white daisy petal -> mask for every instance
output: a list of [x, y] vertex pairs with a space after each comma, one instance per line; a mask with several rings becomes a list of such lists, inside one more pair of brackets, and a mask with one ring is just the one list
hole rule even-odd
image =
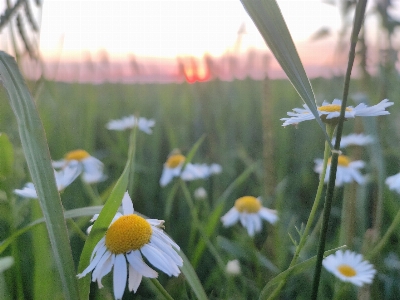
[[158, 277], [158, 273], [147, 265], [143, 260], [139, 250], [129, 252], [126, 256], [128, 261], [131, 266], [142, 275], [149, 278], [156, 278]]
[[388, 186], [390, 190], [393, 190], [397, 192], [398, 193], [400, 193], [400, 173], [393, 175], [386, 178], [385, 182]]
[[123, 215], [129, 215], [134, 213], [134, 211], [132, 201], [130, 197], [128, 192], [125, 192], [124, 197], [123, 195], [122, 203]]
[[114, 295], [115, 299], [122, 299], [126, 285], [127, 279], [127, 268], [125, 256], [122, 254], [117, 254], [115, 258], [113, 274], [113, 283]]
[[128, 282], [128, 287], [129, 291], [133, 291], [135, 294], [140, 284], [142, 279], [142, 275], [138, 272], [129, 264], [128, 271], [129, 269]]
[[180, 272], [179, 268], [174, 264], [170, 264], [169, 261], [170, 259], [164, 255], [164, 253], [155, 247], [149, 244], [145, 244], [140, 250], [143, 255], [148, 259], [151, 264], [170, 276], [178, 276]]
[[223, 226], [227, 227], [231, 226], [236, 223], [239, 219], [240, 215], [239, 211], [234, 207], [233, 206], [223, 217], [222, 215], [221, 220], [223, 224]]
[[[107, 250], [105, 244], [103, 244], [97, 243], [100, 244], [100, 245], [97, 251], [98, 252], [93, 251], [92, 256], [93, 257], [94, 255], [94, 257], [93, 261], [92, 259], [88, 267], [81, 273], [77, 275], [79, 279], [85, 276], [94, 269], [103, 256]], [[95, 257], [94, 254], [94, 252], [95, 253]]]
[[[104, 263], [99, 272], [96, 279], [98, 284], [99, 288], [102, 288], [103, 286], [101, 281], [103, 277], [109, 273], [111, 271], [115, 261], [115, 255], [113, 254], [108, 257], [108, 258]], [[93, 278], [92, 281], [95, 281]], [[94, 276], [92, 273], [92, 277]]]

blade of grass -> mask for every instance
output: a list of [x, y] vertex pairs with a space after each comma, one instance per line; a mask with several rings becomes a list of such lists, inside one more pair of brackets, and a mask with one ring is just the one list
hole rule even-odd
[[275, 0], [241, 0], [244, 7], [263, 37], [265, 41], [301, 98], [307, 104], [325, 135], [325, 137], [331, 148], [333, 148], [318, 113], [314, 93], [290, 34], [279, 7]]
[[77, 300], [79, 297], [77, 282], [75, 275], [75, 269], [66, 226], [63, 216], [63, 210], [59, 194], [56, 187], [55, 180], [45, 133], [38, 112], [23, 78], [14, 59], [9, 55], [4, 52], [0, 51], [0, 79], [6, 90], [8, 95], [10, 104], [17, 120], [18, 128], [21, 140], [22, 147], [24, 152], [31, 177], [36, 189], [46, 223], [48, 233], [54, 256], [56, 266], [58, 270], [62, 284], [63, 291], [65, 299]]

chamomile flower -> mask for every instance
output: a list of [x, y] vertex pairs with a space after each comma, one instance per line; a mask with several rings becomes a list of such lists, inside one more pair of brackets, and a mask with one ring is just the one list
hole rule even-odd
[[177, 253], [180, 249], [178, 245], [162, 231], [164, 221], [155, 219], [146, 219], [134, 213], [133, 205], [128, 193], [126, 192], [123, 198], [122, 203], [123, 214], [117, 213], [111, 223], [105, 235], [96, 245], [91, 256], [91, 260], [89, 265], [82, 273], [78, 274], [78, 278], [82, 278], [92, 271], [92, 282], [97, 281], [99, 288], [103, 287], [101, 280], [106, 275], [113, 269], [113, 289], [115, 299], [122, 299], [127, 281], [129, 291], [136, 293], [143, 277], [154, 278], [158, 277], [158, 273], [150, 267], [143, 259], [143, 255], [148, 262], [168, 275], [177, 277], [181, 272], [179, 268], [183, 265], [183, 260]]
[[112, 130], [122, 131], [127, 129], [131, 129], [135, 127], [136, 126], [142, 131], [148, 134], [152, 134], [152, 128], [155, 124], [155, 121], [152, 119], [148, 119], [141, 117], [138, 118], [133, 115], [132, 115], [116, 120], [112, 120], [107, 123], [106, 126], [107, 129]]
[[53, 168], [61, 168], [63, 169], [73, 162], [76, 161], [80, 163], [82, 167], [82, 177], [85, 182], [89, 184], [98, 182], [103, 181], [106, 177], [103, 172], [104, 165], [101, 161], [94, 157], [84, 150], [80, 149], [68, 152], [62, 160], [57, 161], [53, 161]]
[[164, 164], [164, 167], [161, 175], [160, 182], [160, 186], [165, 186], [171, 182], [174, 177], [179, 177], [185, 181], [189, 181], [206, 178], [214, 174], [218, 174], [222, 171], [222, 167], [217, 164], [213, 164], [209, 166], [206, 164], [199, 164], [187, 163], [185, 167], [182, 172], [182, 168], [185, 162], [186, 157], [177, 151], [173, 151]]
[[[348, 106], [345, 110], [345, 119], [351, 118], [355, 118], [357, 116], [373, 116], [386, 115], [390, 113], [385, 109], [394, 104], [387, 99], [384, 99], [379, 103], [370, 107], [363, 103], [358, 104], [356, 107]], [[322, 106], [317, 107], [318, 113], [322, 120], [327, 123], [336, 124], [340, 115], [342, 101], [338, 99], [334, 99], [332, 103], [325, 101], [322, 104]], [[280, 120], [284, 121], [283, 126], [292, 125], [296, 125], [301, 122], [309, 120], [316, 119], [315, 118], [308, 106], [304, 103], [303, 108], [297, 108], [293, 109], [293, 112], [288, 112], [287, 114], [290, 118], [283, 118]]]
[[388, 186], [390, 190], [393, 190], [400, 194], [400, 173], [393, 175], [386, 178], [385, 182]]
[[[341, 186], [345, 183], [349, 183], [355, 180], [359, 184], [364, 184], [366, 178], [360, 173], [359, 169], [363, 168], [365, 164], [362, 160], [355, 161], [351, 161], [348, 156], [343, 155], [339, 155], [337, 169], [335, 185], [337, 186]], [[323, 165], [323, 159], [314, 159], [315, 164], [314, 171], [320, 174], [322, 173]], [[330, 171], [330, 159], [329, 159], [325, 177], [324, 181], [328, 183]]]
[[322, 263], [324, 267], [342, 281], [349, 282], [359, 287], [363, 285], [372, 283], [374, 277], [376, 272], [373, 265], [367, 261], [363, 260], [363, 256], [347, 249], [344, 253], [342, 250], [338, 250], [337, 252], [328, 256], [324, 259]]
[[261, 231], [262, 225], [262, 219], [267, 221], [272, 224], [273, 224], [278, 220], [277, 211], [263, 207], [259, 198], [256, 198], [252, 196], [244, 196], [236, 200], [234, 206], [221, 218], [222, 224], [226, 227], [232, 226], [240, 220], [241, 224], [247, 229], [249, 235], [252, 236], [257, 232]]
[[[364, 146], [370, 144], [374, 142], [374, 138], [370, 135], [366, 135], [361, 133], [359, 134], [352, 134], [344, 136], [342, 136], [340, 144], [340, 148], [345, 148], [349, 146]], [[332, 140], [332, 144], [334, 145], [336, 140], [334, 137]]]
[[[56, 184], [58, 191], [61, 191], [71, 184], [81, 172], [82, 166], [78, 162], [74, 161], [68, 165], [63, 169], [59, 171], [54, 171], [55, 178]], [[35, 199], [38, 198], [36, 190], [33, 183], [29, 182], [21, 189], [14, 189], [14, 193], [22, 197], [27, 198], [31, 198]]]

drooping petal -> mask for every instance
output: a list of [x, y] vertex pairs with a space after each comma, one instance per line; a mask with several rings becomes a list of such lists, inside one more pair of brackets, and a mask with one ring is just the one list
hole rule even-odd
[[127, 253], [126, 257], [130, 265], [135, 268], [135, 270], [139, 272], [142, 275], [149, 278], [156, 278], [158, 277], [158, 273], [147, 265], [143, 260], [139, 250], [135, 250], [128, 253]]
[[133, 291], [135, 294], [140, 284], [142, 279], [142, 275], [138, 272], [129, 264], [128, 271], [129, 269], [128, 282], [128, 287], [129, 291]]
[[126, 260], [124, 254], [117, 254], [115, 258], [113, 274], [113, 284], [114, 296], [116, 300], [118, 299], [122, 299], [126, 285], [127, 279], [127, 267]]

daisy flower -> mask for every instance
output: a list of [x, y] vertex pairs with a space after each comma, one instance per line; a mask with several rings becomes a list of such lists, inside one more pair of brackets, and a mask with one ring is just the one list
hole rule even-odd
[[[62, 191], [64, 189], [69, 185], [80, 175], [82, 167], [78, 162], [74, 161], [60, 171], [54, 171], [55, 178], [56, 184], [58, 191]], [[14, 193], [22, 197], [27, 198], [31, 198], [35, 199], [38, 198], [36, 190], [32, 182], [28, 182], [22, 189], [14, 189]]]
[[[346, 136], [342, 136], [340, 144], [340, 148], [345, 148], [349, 146], [364, 146], [370, 144], [374, 142], [374, 138], [370, 135], [365, 135], [361, 133], [359, 134], [351, 134]], [[332, 139], [332, 144], [335, 144], [336, 137]]]
[[[355, 161], [351, 161], [348, 156], [343, 155], [339, 155], [337, 169], [335, 185], [337, 186], [341, 186], [345, 183], [349, 183], [354, 180], [359, 184], [363, 184], [365, 181], [365, 177], [360, 173], [359, 169], [363, 168], [365, 164], [362, 160]], [[315, 164], [314, 171], [320, 174], [322, 173], [323, 165], [323, 159], [314, 159]], [[330, 163], [331, 159], [329, 159], [325, 177], [324, 181], [327, 183], [329, 179], [330, 169]]]
[[182, 168], [185, 162], [186, 158], [185, 156], [176, 151], [173, 151], [164, 164], [164, 167], [161, 175], [160, 182], [160, 186], [165, 186], [171, 182], [174, 177], [179, 177], [185, 181], [190, 181], [198, 179], [203, 179], [208, 177], [214, 174], [218, 174], [222, 171], [222, 167], [217, 164], [213, 164], [209, 166], [206, 164], [199, 164], [187, 163], [183, 171], [182, 172]]
[[262, 206], [260, 199], [252, 196], [244, 196], [236, 200], [234, 206], [220, 219], [225, 227], [229, 227], [236, 223], [240, 220], [241, 224], [247, 229], [249, 235], [252, 236], [257, 232], [261, 231], [262, 226], [261, 219], [265, 220], [272, 224], [273, 224], [278, 220], [277, 211], [266, 208]]
[[[351, 118], [355, 118], [357, 116], [373, 116], [386, 115], [390, 113], [384, 109], [394, 104], [387, 99], [383, 99], [380, 103], [370, 107], [363, 103], [358, 104], [356, 107], [348, 106], [345, 111], [345, 119]], [[323, 105], [318, 107], [317, 108], [319, 115], [324, 122], [334, 124], [338, 122], [338, 117], [340, 116], [340, 112], [342, 101], [338, 99], [334, 99], [332, 103], [325, 101], [321, 104]], [[296, 125], [301, 122], [309, 120], [316, 119], [315, 118], [308, 106], [304, 103], [303, 108], [297, 108], [293, 109], [293, 112], [288, 112], [287, 114], [290, 118], [283, 118], [280, 120], [284, 121], [283, 126], [292, 125]]]
[[368, 284], [372, 283], [374, 277], [376, 272], [373, 265], [368, 262], [363, 260], [363, 256], [354, 252], [347, 250], [344, 253], [342, 250], [338, 250], [335, 254], [331, 254], [325, 258], [322, 263], [324, 267], [342, 281], [349, 282], [359, 287], [360, 287], [364, 284]]
[[101, 161], [94, 157], [84, 150], [79, 149], [77, 150], [71, 151], [66, 154], [64, 159], [57, 161], [53, 161], [53, 168], [61, 168], [63, 169], [73, 162], [75, 161], [79, 162], [82, 167], [82, 173], [83, 179], [86, 183], [90, 184], [98, 182], [105, 180], [106, 177], [103, 172], [104, 165]]
[[138, 118], [133, 115], [132, 115], [116, 120], [112, 120], [107, 123], [106, 126], [107, 129], [112, 130], [122, 131], [127, 129], [131, 129], [135, 127], [136, 126], [142, 131], [148, 134], [152, 134], [152, 128], [155, 124], [155, 121], [152, 119], [148, 119], [141, 117]]
[[388, 186], [390, 190], [393, 190], [397, 192], [398, 193], [400, 193], [400, 173], [397, 174], [392, 176], [389, 176], [385, 181], [385, 182]]
[[[122, 206], [123, 214], [117, 212], [104, 236], [96, 245], [91, 256], [90, 264], [82, 273], [78, 274], [78, 278], [82, 278], [92, 271], [92, 282], [97, 281], [99, 288], [103, 287], [101, 280], [106, 275], [113, 269], [113, 289], [115, 299], [122, 299], [127, 281], [129, 291], [136, 293], [143, 277], [154, 278], [158, 278], [158, 273], [147, 264], [143, 259], [143, 255], [148, 262], [168, 275], [177, 277], [180, 273], [180, 268], [183, 264], [183, 260], [177, 253], [180, 249], [178, 245], [162, 231], [164, 221], [155, 219], [146, 219], [134, 213], [133, 205], [128, 193], [126, 192], [122, 201]], [[93, 219], [98, 219], [96, 214]]]

